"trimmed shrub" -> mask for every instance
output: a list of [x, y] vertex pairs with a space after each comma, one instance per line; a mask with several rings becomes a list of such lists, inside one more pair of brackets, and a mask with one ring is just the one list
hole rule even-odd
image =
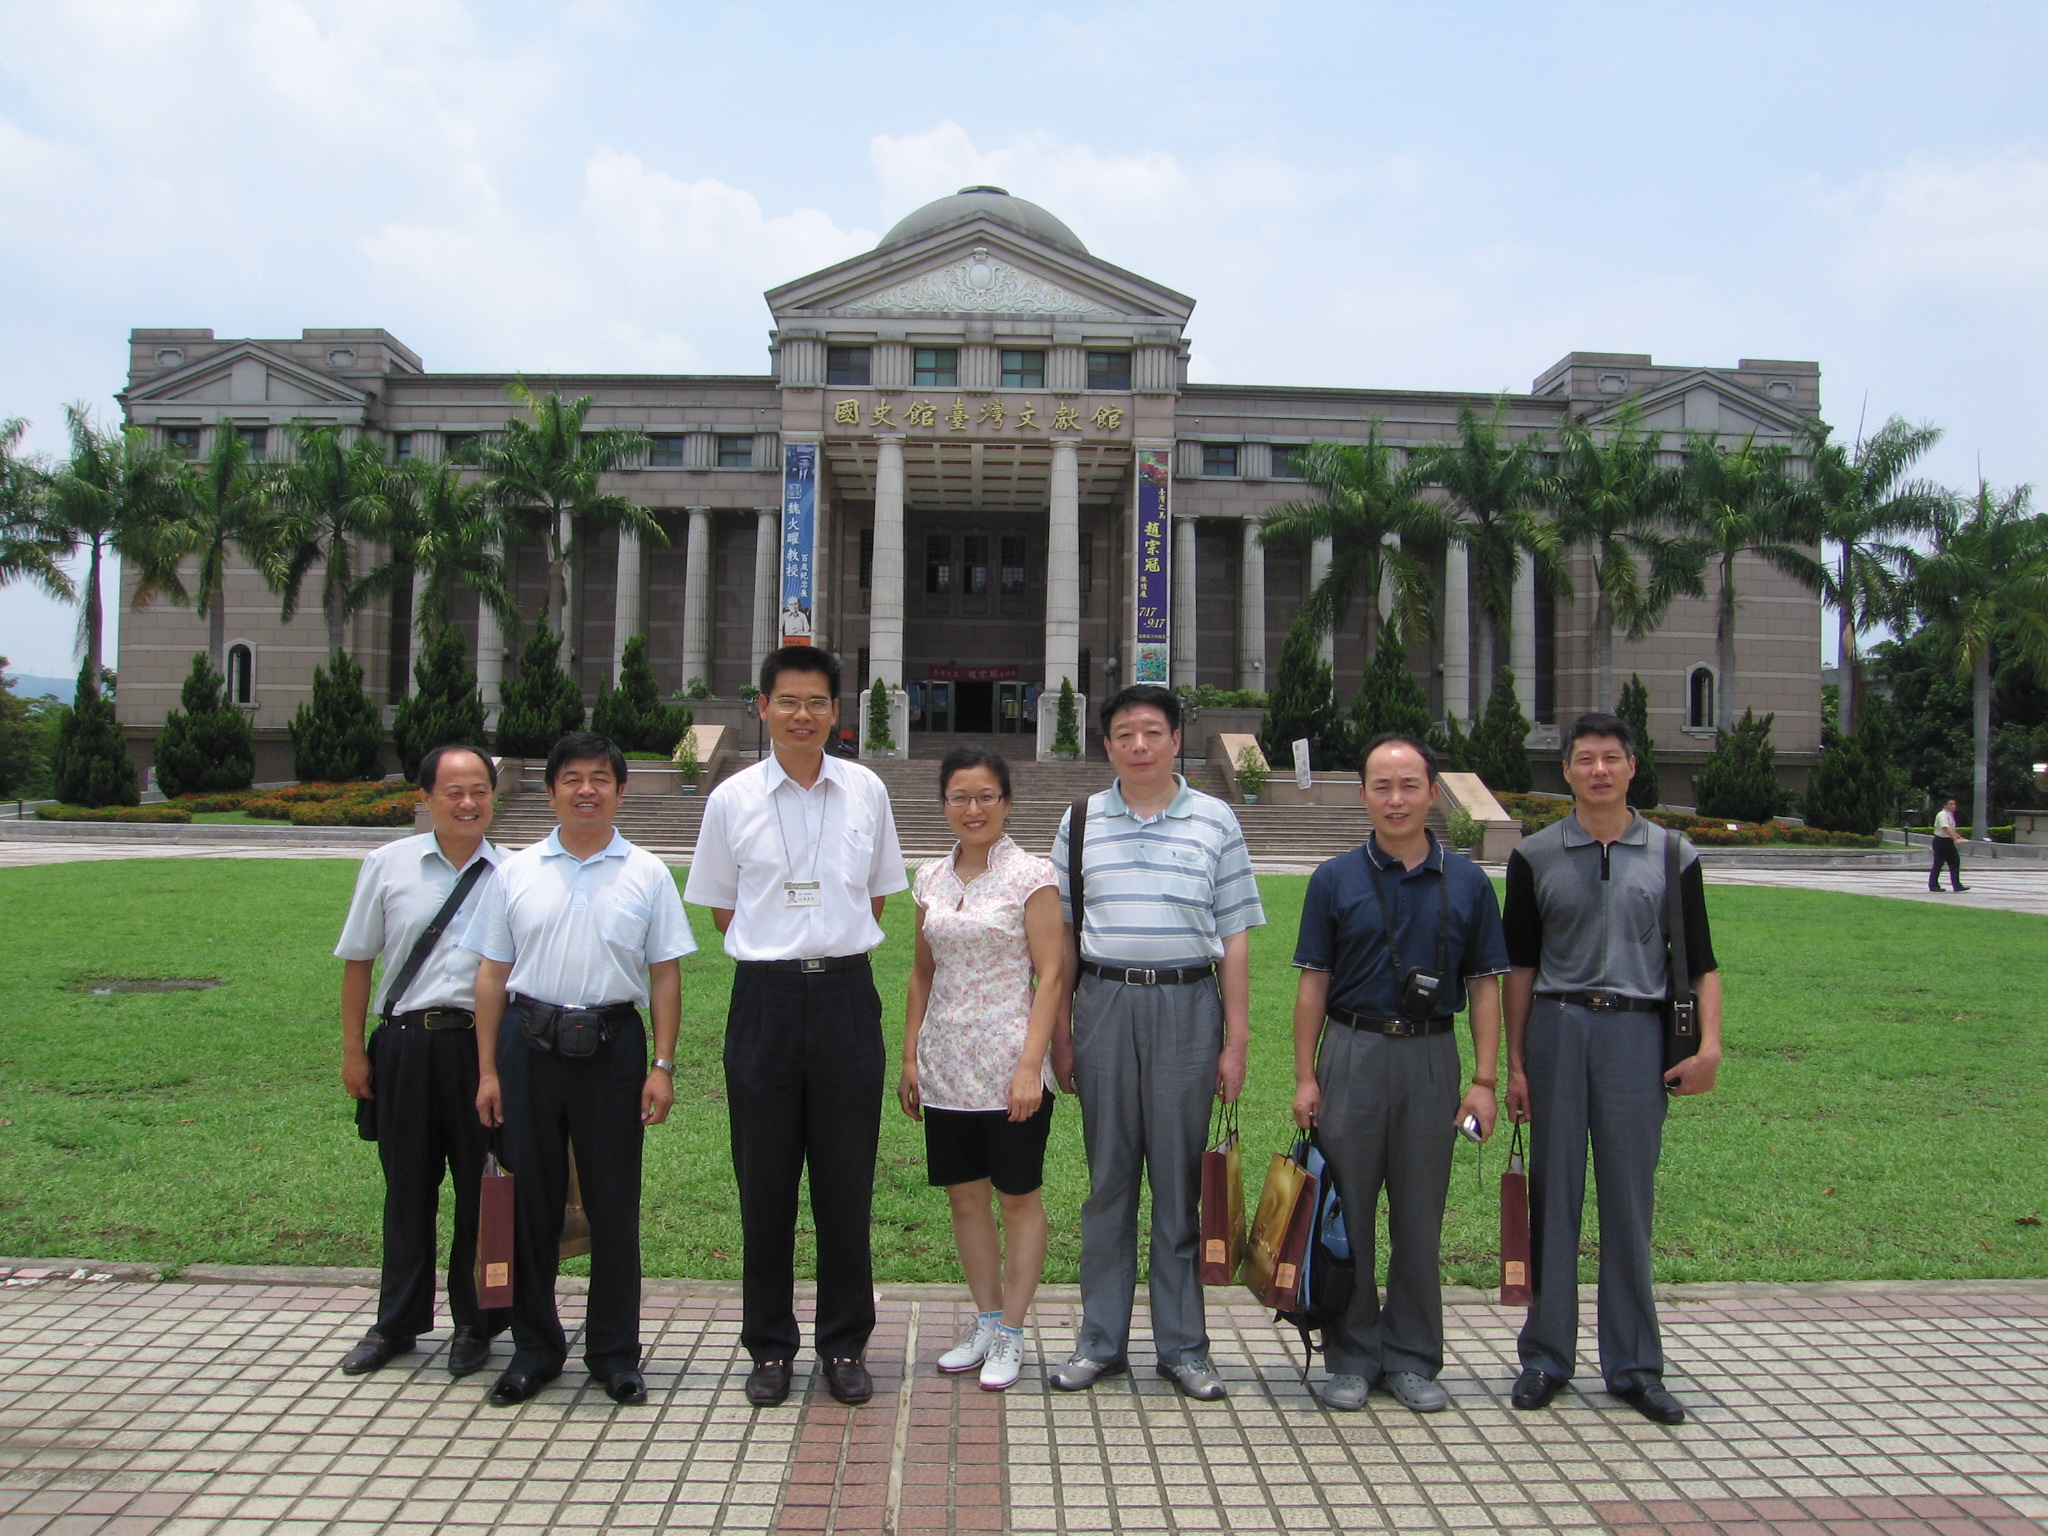
[[1426, 740], [1434, 724], [1422, 686], [1407, 665], [1405, 651], [1385, 629], [1374, 656], [1365, 670], [1360, 691], [1352, 704], [1350, 733], [1340, 766], [1354, 767], [1365, 743], [1381, 733], [1398, 732]]
[[384, 731], [377, 711], [362, 687], [363, 669], [348, 652], [338, 652], [313, 674], [311, 700], [297, 711], [288, 727], [294, 750], [295, 777], [303, 781], [335, 782], [364, 779], [378, 774]]
[[585, 714], [581, 689], [559, 666], [560, 636], [543, 621], [522, 648], [516, 672], [505, 688], [503, 705], [496, 734], [498, 751], [505, 756], [544, 759], [561, 737], [583, 728]]
[[1470, 738], [1469, 759], [1472, 768], [1497, 798], [1504, 794], [1525, 795], [1534, 780], [1526, 748], [1531, 723], [1522, 713], [1515, 693], [1513, 672], [1507, 667], [1498, 667], [1485, 711]]
[[1638, 675], [1632, 674], [1630, 682], [1623, 689], [1617, 704], [1616, 714], [1631, 726], [1636, 745], [1637, 770], [1627, 792], [1627, 804], [1640, 810], [1653, 810], [1661, 801], [1654, 743], [1649, 726], [1649, 707], [1647, 689]]
[[468, 664], [464, 639], [452, 626], [438, 627], [426, 640], [414, 665], [415, 688], [396, 710], [392, 732], [405, 779], [416, 782], [421, 761], [428, 752], [441, 745], [460, 744], [482, 749], [486, 741], [486, 715], [477, 686], [477, 676]]
[[648, 752], [665, 758], [671, 755], [684, 730], [693, 725], [693, 711], [662, 704], [648, 658], [646, 637], [634, 636], [624, 647], [618, 687], [601, 686], [591, 714], [591, 729], [609, 738], [625, 752]]
[[1850, 736], [1835, 735], [1824, 747], [1801, 806], [1804, 817], [1814, 827], [1868, 835], [1876, 832], [1896, 816], [1901, 784], [1891, 767], [1890, 749], [1881, 710], [1873, 700], [1863, 711]]
[[1697, 783], [1697, 811], [1702, 817], [1754, 822], [1767, 822], [1783, 810], [1786, 798], [1777, 781], [1770, 735], [1774, 713], [1759, 718], [1748, 708], [1732, 730], [1718, 733], [1716, 747], [1702, 766]]
[[65, 804], [39, 807], [36, 812], [39, 819], [60, 822], [99, 822], [187, 824], [193, 821], [193, 812], [184, 807], [167, 805], [131, 806], [122, 805], [94, 807]]
[[1334, 693], [1332, 668], [1321, 660], [1318, 639], [1307, 626], [1297, 621], [1286, 637], [1259, 733], [1260, 748], [1270, 762], [1291, 763], [1294, 740], [1309, 739], [1312, 766], [1335, 770], [1352, 766], [1352, 734], [1342, 719]]
[[1071, 678], [1063, 676], [1058, 697], [1053, 744], [1054, 753], [1069, 753], [1078, 758], [1082, 750], [1077, 695]]
[[891, 698], [883, 679], [876, 677], [869, 695], [867, 722], [867, 746], [870, 750], [893, 751], [895, 747], [891, 726]]
[[80, 671], [74, 703], [60, 720], [52, 767], [56, 798], [69, 805], [82, 807], [135, 806], [140, 802], [139, 782], [115, 717], [114, 703], [101, 693], [90, 661]]
[[181, 690], [180, 709], [168, 713], [154, 753], [158, 788], [170, 799], [193, 793], [248, 789], [253, 777], [253, 734], [248, 714], [224, 698], [224, 682], [203, 653], [198, 653]]

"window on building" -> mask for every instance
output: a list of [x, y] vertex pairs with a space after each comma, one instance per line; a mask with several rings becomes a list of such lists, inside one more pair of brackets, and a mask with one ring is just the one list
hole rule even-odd
[[1202, 472], [1204, 477], [1236, 477], [1239, 473], [1239, 447], [1235, 444], [1221, 444], [1207, 443], [1202, 446]]
[[448, 461], [474, 464], [481, 435], [476, 433], [449, 433], [444, 436], [444, 453]]
[[989, 569], [989, 541], [987, 537], [970, 535], [963, 538], [962, 566], [965, 592], [971, 595], [985, 594], [988, 589]]
[[1002, 388], [1041, 389], [1045, 386], [1045, 354], [1043, 350], [1005, 350], [1001, 352]]
[[753, 468], [753, 453], [754, 441], [752, 435], [719, 435], [717, 439], [717, 463], [719, 468]]
[[229, 701], [237, 705], [254, 705], [254, 648], [246, 642], [237, 642], [229, 647], [226, 658], [226, 690]]
[[174, 455], [187, 459], [196, 459], [199, 453], [200, 431], [199, 427], [168, 427], [164, 432], [166, 444]]
[[913, 385], [921, 387], [954, 388], [958, 383], [958, 348], [917, 348], [914, 352], [914, 368]]
[[1087, 355], [1087, 389], [1094, 390], [1127, 391], [1131, 388], [1131, 354], [1123, 351], [1090, 351]]
[[1714, 728], [1717, 716], [1716, 675], [1712, 667], [1701, 665], [1693, 668], [1688, 675], [1687, 698], [1687, 724], [1689, 729], [1705, 730]]
[[681, 468], [685, 462], [685, 437], [679, 434], [651, 435], [648, 462], [650, 468]]
[[858, 586], [862, 591], [871, 590], [874, 552], [874, 531], [871, 527], [860, 530], [858, 552]]
[[951, 561], [951, 543], [949, 535], [929, 535], [927, 541], [926, 593], [936, 595], [949, 594], [953, 588], [953, 567]]
[[410, 433], [397, 433], [392, 436], [392, 451], [393, 461], [402, 463], [412, 459], [415, 455], [414, 436]]
[[871, 382], [871, 349], [867, 347], [828, 347], [827, 352], [827, 384], [834, 386], [868, 386]]
[[1273, 444], [1270, 449], [1272, 478], [1295, 480], [1302, 479], [1301, 455], [1305, 445], [1295, 444]]
[[1026, 570], [1027, 540], [1022, 535], [1005, 535], [1000, 542], [1000, 584], [1003, 595], [1021, 595], [1026, 589]]
[[240, 426], [235, 429], [246, 449], [248, 458], [255, 463], [266, 459], [269, 437], [269, 428], [261, 426]]

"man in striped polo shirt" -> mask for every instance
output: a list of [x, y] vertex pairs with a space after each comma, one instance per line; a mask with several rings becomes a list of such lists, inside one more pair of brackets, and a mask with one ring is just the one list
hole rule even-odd
[[1167, 688], [1140, 684], [1122, 689], [1101, 710], [1105, 746], [1118, 781], [1089, 800], [1082, 838], [1080, 929], [1075, 932], [1070, 810], [1055, 839], [1052, 856], [1079, 970], [1070, 1023], [1057, 1026], [1052, 1047], [1056, 1076], [1080, 1101], [1092, 1190], [1082, 1212], [1081, 1284], [1084, 1315], [1076, 1352], [1050, 1376], [1054, 1387], [1074, 1392], [1129, 1368], [1126, 1355], [1136, 1279], [1136, 1239], [1142, 1175], [1149, 1179], [1153, 1202], [1149, 1293], [1158, 1370], [1190, 1398], [1213, 1400], [1226, 1394], [1210, 1360], [1198, 1266], [1200, 1164], [1213, 1098], [1234, 1103], [1244, 1084], [1248, 1043], [1249, 930], [1265, 920], [1242, 833], [1228, 805], [1191, 787], [1172, 769], [1180, 744], [1180, 702]]

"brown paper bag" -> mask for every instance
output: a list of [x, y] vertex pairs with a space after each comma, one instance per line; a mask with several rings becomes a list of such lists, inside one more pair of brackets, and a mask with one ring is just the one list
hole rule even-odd
[[1244, 1202], [1240, 1143], [1236, 1121], [1236, 1105], [1219, 1106], [1216, 1118], [1221, 1124], [1212, 1123], [1211, 1144], [1203, 1154], [1201, 1173], [1200, 1224], [1201, 1251], [1198, 1277], [1203, 1285], [1229, 1285], [1235, 1280], [1243, 1258], [1245, 1237]]
[[1501, 1304], [1509, 1306], [1530, 1306], [1533, 1301], [1533, 1276], [1531, 1268], [1530, 1211], [1522, 1143], [1522, 1128], [1518, 1123], [1514, 1128], [1507, 1169], [1501, 1176], [1500, 1228], [1501, 1236]]
[[512, 1175], [501, 1166], [494, 1150], [488, 1152], [484, 1163], [479, 1197], [479, 1226], [474, 1275], [478, 1307], [486, 1309], [510, 1308], [512, 1301], [512, 1280], [515, 1182]]
[[580, 1182], [573, 1146], [567, 1148], [568, 1170], [564, 1216], [558, 1254], [561, 1259], [590, 1254], [591, 1250], [591, 1232], [580, 1188]]
[[1294, 1155], [1276, 1152], [1271, 1159], [1250, 1236], [1242, 1273], [1247, 1288], [1266, 1306], [1282, 1312], [1294, 1309], [1314, 1211], [1317, 1181]]

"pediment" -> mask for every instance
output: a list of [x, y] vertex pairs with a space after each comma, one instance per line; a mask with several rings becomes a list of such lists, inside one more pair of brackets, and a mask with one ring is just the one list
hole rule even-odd
[[337, 408], [361, 407], [368, 397], [362, 390], [255, 343], [234, 344], [150, 380], [126, 393], [130, 405], [303, 406]]
[[1634, 406], [1643, 429], [1660, 432], [1673, 441], [1690, 432], [1724, 437], [1792, 438], [1798, 435], [1809, 418], [1714, 371], [1702, 369], [1682, 375], [1625, 401], [1619, 399], [1588, 417], [1595, 426], [1614, 421], [1625, 406]]

